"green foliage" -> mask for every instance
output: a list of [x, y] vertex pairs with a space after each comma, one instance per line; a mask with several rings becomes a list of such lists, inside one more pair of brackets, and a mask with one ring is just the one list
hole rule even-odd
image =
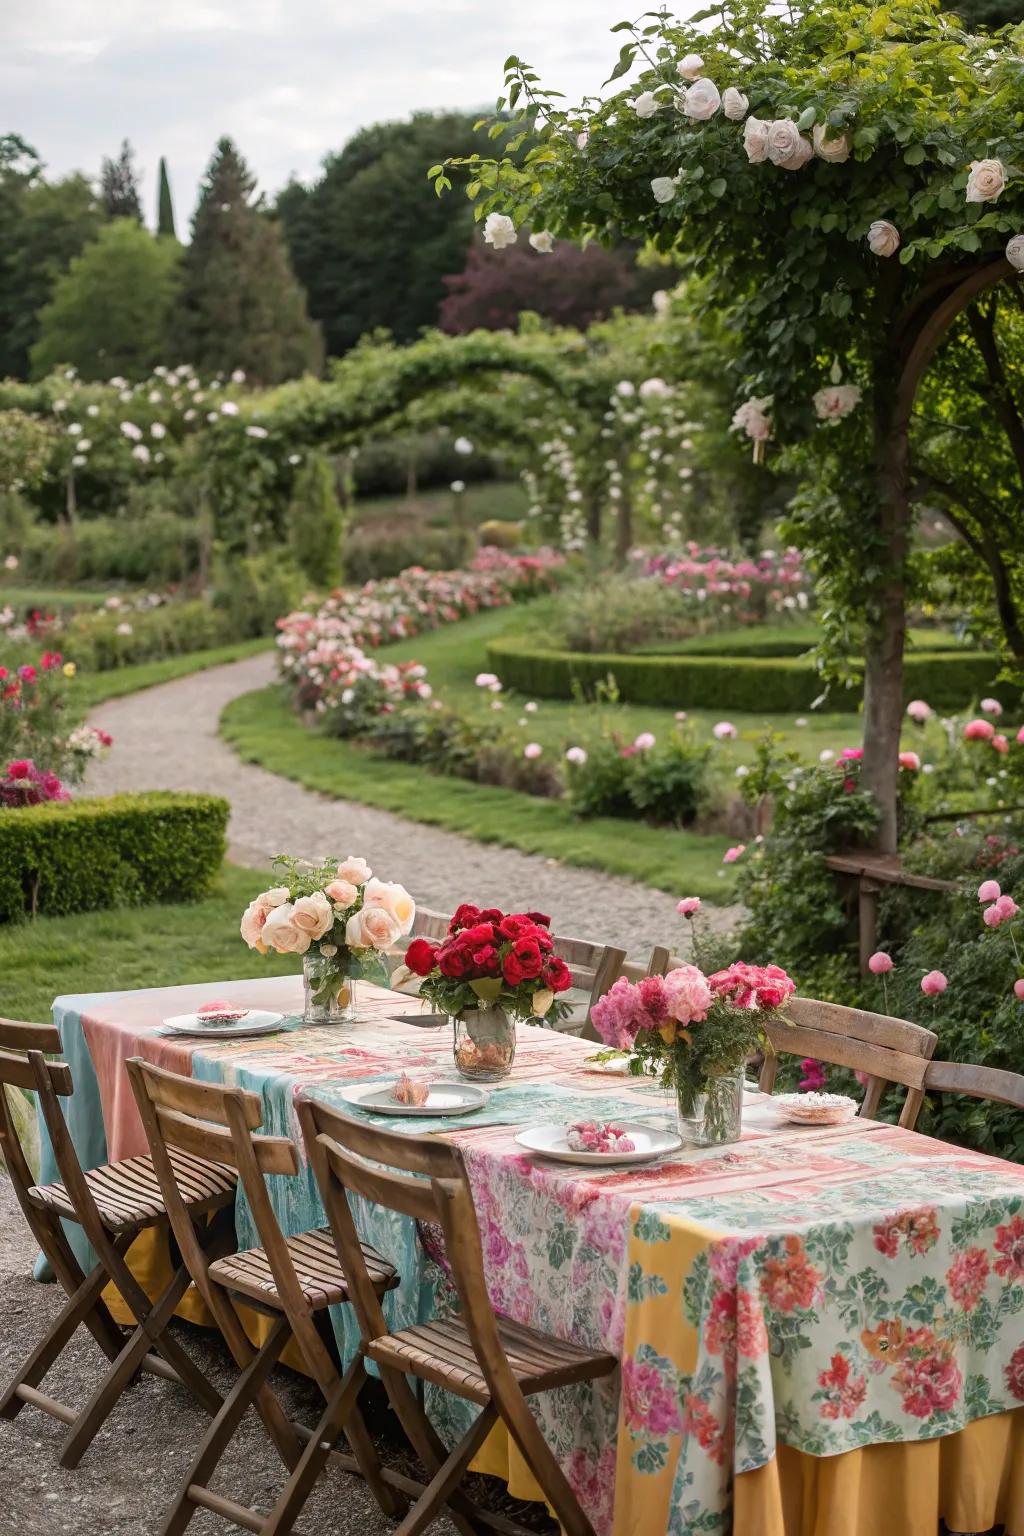
[[[491, 642], [487, 649], [488, 664], [507, 685], [530, 697], [571, 698], [578, 687], [589, 695], [612, 674], [621, 697], [628, 702], [678, 709], [700, 708], [759, 713], [800, 713], [810, 709], [823, 690], [821, 676], [811, 661], [787, 657], [742, 656], [585, 654], [545, 648], [517, 636]], [[936, 653], [909, 655], [904, 666], [904, 699], [926, 698], [937, 708], [953, 711], [984, 692], [1012, 700], [1015, 690], [1009, 685], [997, 684], [998, 664], [994, 657], [980, 653]], [[860, 701], [860, 689], [836, 687], [826, 698], [830, 710], [857, 711]]]
[[85, 379], [107, 378], [118, 373], [135, 380], [144, 376], [168, 353], [170, 319], [176, 297], [181, 250], [176, 243], [155, 238], [135, 221], [123, 217], [104, 227], [56, 282], [51, 300], [39, 314], [39, 338], [31, 350], [32, 371], [39, 378], [60, 364], [72, 364]]
[[100, 197], [108, 217], [115, 220], [129, 219], [139, 224], [143, 223], [139, 189], [140, 177], [134, 166], [134, 152], [129, 141], [124, 138], [118, 157], [114, 160], [103, 157], [100, 176]]
[[179, 352], [202, 372], [230, 372], [239, 368], [252, 379], [268, 386], [319, 368], [321, 354], [318, 334], [307, 317], [304, 293], [293, 275], [279, 230], [253, 196], [255, 180], [230, 139], [220, 140], [207, 172], [192, 225], [192, 239], [182, 264], [182, 285], [174, 331]]
[[474, 132], [472, 115], [416, 113], [409, 121], [376, 125], [359, 131], [339, 153], [328, 157], [321, 179], [308, 189], [293, 181], [278, 198], [277, 207], [294, 267], [309, 296], [310, 314], [321, 324], [328, 354], [345, 353], [363, 334], [383, 326], [401, 342], [412, 342], [424, 327], [436, 325], [445, 292], [443, 278], [462, 269], [474, 226], [468, 208], [438, 203], [424, 174], [428, 166], [456, 147], [459, 153], [486, 152], [487, 135]]
[[224, 621], [231, 639], [271, 634], [277, 619], [297, 607], [306, 589], [302, 574], [290, 559], [276, 551], [257, 556], [233, 558], [224, 562], [215, 586], [211, 611]]
[[176, 233], [173, 203], [166, 160], [162, 155], [159, 160], [157, 231], [158, 236], [176, 239]]
[[370, 526], [349, 533], [345, 541], [344, 562], [347, 579], [356, 586], [368, 581], [395, 576], [414, 565], [420, 565], [429, 570], [449, 570], [459, 567], [465, 555], [465, 537], [460, 531], [451, 529], [434, 529], [403, 533], [375, 532]]
[[288, 540], [296, 563], [308, 579], [320, 589], [328, 589], [339, 584], [342, 574], [341, 544], [344, 527], [343, 515], [336, 491], [334, 470], [329, 460], [322, 454], [309, 454], [297, 475], [287, 517]]
[[549, 630], [546, 637], [549, 643], [569, 651], [598, 652], [633, 652], [660, 642], [672, 642], [690, 636], [693, 626], [676, 590], [655, 581], [624, 581], [620, 574], [589, 584], [574, 594], [573, 601], [559, 609], [553, 632]]
[[104, 216], [89, 178], [76, 174], [51, 183], [43, 180], [43, 166], [33, 149], [15, 136], [0, 136], [0, 339], [0, 376], [26, 377], [30, 350], [38, 335], [38, 313], [50, 299], [56, 281], [83, 247], [98, 235]]
[[973, 31], [984, 29], [992, 31], [1024, 21], [1024, 7], [1019, 0], [944, 0], [943, 9], [955, 11], [966, 27]]
[[172, 793], [153, 793], [7, 810], [0, 813], [0, 923], [16, 921], [29, 914], [52, 916], [163, 901], [197, 900], [209, 891], [224, 858], [228, 802], [213, 797]]
[[23, 530], [16, 541], [21, 578], [42, 583], [124, 582], [136, 586], [161, 587], [184, 580], [196, 570], [199, 558], [200, 531], [195, 521], [146, 505], [139, 506], [135, 517], [97, 518], [62, 527], [38, 523]]
[[84, 672], [98, 672], [150, 660], [202, 650], [242, 636], [234, 632], [228, 613], [199, 598], [138, 611], [120, 608], [80, 614], [73, 618], [60, 637], [65, 652]]
[[620, 817], [643, 820], [658, 825], [689, 827], [711, 804], [716, 789], [711, 770], [711, 746], [697, 742], [688, 730], [678, 727], [646, 749], [637, 748], [606, 727], [587, 745], [585, 762], [568, 764], [567, 778], [569, 799], [575, 813], [583, 817]]

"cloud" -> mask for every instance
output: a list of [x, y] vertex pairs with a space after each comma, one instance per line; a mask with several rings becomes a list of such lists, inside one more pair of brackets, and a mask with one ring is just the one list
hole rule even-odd
[[79, 169], [96, 175], [103, 155], [114, 155], [124, 137], [131, 139], [144, 174], [143, 198], [150, 219], [154, 215], [157, 159], [168, 159], [180, 228], [191, 213], [197, 186], [218, 136], [234, 136], [266, 192], [275, 193], [293, 173], [306, 180], [316, 175], [320, 162], [362, 126], [434, 108], [487, 109], [501, 90], [504, 58], [518, 52], [571, 101], [598, 89], [619, 51], [608, 30], [622, 15], [622, 0], [525, 0], [506, 12], [475, 0], [247, 0], [244, 5], [207, 0], [37, 0], [6, 18], [0, 82], [9, 127], [35, 145], [53, 176]]

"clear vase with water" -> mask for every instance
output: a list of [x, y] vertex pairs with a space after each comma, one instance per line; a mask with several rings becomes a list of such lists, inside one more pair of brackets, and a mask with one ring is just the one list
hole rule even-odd
[[453, 1048], [456, 1067], [461, 1076], [474, 1081], [496, 1081], [509, 1075], [514, 1060], [516, 1045], [516, 1025], [503, 1009], [498, 1007], [468, 1008], [453, 1018], [454, 1036]]
[[732, 1071], [708, 1077], [699, 1084], [680, 1082], [676, 1086], [678, 1132], [684, 1141], [701, 1146], [709, 1146], [738, 1142], [741, 1138], [744, 1068], [743, 1063]]
[[356, 980], [337, 967], [331, 959], [311, 950], [303, 957], [304, 1003], [303, 1022], [309, 1024], [339, 1024], [351, 1022], [356, 1018]]

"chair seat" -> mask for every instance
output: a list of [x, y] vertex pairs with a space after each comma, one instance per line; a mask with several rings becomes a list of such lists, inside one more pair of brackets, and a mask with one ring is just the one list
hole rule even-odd
[[[285, 1244], [307, 1304], [315, 1311], [349, 1300], [347, 1279], [329, 1230], [320, 1229], [286, 1238]], [[219, 1259], [210, 1266], [209, 1276], [221, 1286], [278, 1310], [284, 1310], [265, 1249], [259, 1248], [244, 1251]], [[380, 1293], [398, 1284], [397, 1272], [374, 1249], [364, 1244], [362, 1248], [371, 1280]]]
[[[104, 1226], [114, 1233], [153, 1224], [166, 1218], [165, 1205], [151, 1157], [147, 1155], [130, 1158], [94, 1169], [84, 1174]], [[171, 1148], [170, 1156], [177, 1184], [188, 1207], [198, 1212], [214, 1210], [233, 1201], [237, 1176], [235, 1170]], [[29, 1198], [65, 1219], [79, 1220], [63, 1182], [56, 1182], [48, 1185], [31, 1187]]]
[[[473, 1349], [467, 1324], [457, 1317], [416, 1326], [370, 1341], [364, 1353], [379, 1364], [394, 1366], [484, 1405], [491, 1397], [490, 1391]], [[522, 1392], [530, 1394], [608, 1374], [617, 1364], [615, 1357], [502, 1318], [496, 1318], [500, 1341]]]

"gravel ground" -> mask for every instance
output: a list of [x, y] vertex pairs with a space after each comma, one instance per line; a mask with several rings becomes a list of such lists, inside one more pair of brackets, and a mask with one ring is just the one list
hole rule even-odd
[[[57, 1463], [66, 1428], [33, 1407], [25, 1407], [14, 1421], [0, 1421], [0, 1534], [10, 1536], [155, 1536], [209, 1421], [184, 1390], [145, 1374], [126, 1392], [76, 1471], [65, 1471]], [[39, 1284], [30, 1277], [36, 1249], [5, 1175], [0, 1171], [0, 1381], [5, 1385], [60, 1308], [65, 1293], [57, 1286]], [[332, 1469], [321, 1477], [298, 1525], [297, 1536], [388, 1536], [394, 1529], [360, 1479]], [[250, 1410], [213, 1479], [216, 1490], [267, 1514], [285, 1481], [284, 1470], [256, 1414]], [[85, 1329], [80, 1329], [42, 1383], [43, 1390], [69, 1404], [80, 1406], [100, 1376], [104, 1358]], [[237, 1372], [218, 1334], [176, 1323], [177, 1338], [223, 1393], [230, 1389]], [[549, 1536], [556, 1529], [541, 1506], [510, 1501], [498, 1481], [474, 1477], [466, 1487], [471, 1496]], [[271, 1380], [291, 1417], [312, 1425], [323, 1405], [311, 1382], [281, 1367]], [[385, 1406], [375, 1401], [366, 1415], [383, 1461], [420, 1477]], [[236, 1528], [201, 1510], [189, 1525], [189, 1536], [223, 1536]], [[445, 1518], [430, 1528], [438, 1536], [456, 1536], [455, 1527]]]
[[[230, 800], [229, 856], [238, 863], [261, 867], [283, 849], [311, 859], [329, 851], [365, 851], [379, 868], [408, 887], [423, 905], [448, 912], [468, 896], [484, 904], [543, 909], [552, 914], [554, 929], [621, 946], [635, 958], [645, 957], [655, 942], [679, 950], [684, 930], [670, 895], [624, 879], [473, 840], [362, 805], [323, 796], [238, 759], [218, 735], [219, 714], [234, 697], [269, 684], [274, 674], [274, 656], [263, 654], [111, 701], [95, 709], [89, 721], [113, 734], [116, 745], [106, 759], [93, 765], [85, 788], [93, 795], [158, 788], [212, 792]], [[708, 920], [717, 931], [732, 927], [739, 913], [738, 907], [705, 907]], [[424, 774], [424, 794], [430, 795], [430, 777]]]

